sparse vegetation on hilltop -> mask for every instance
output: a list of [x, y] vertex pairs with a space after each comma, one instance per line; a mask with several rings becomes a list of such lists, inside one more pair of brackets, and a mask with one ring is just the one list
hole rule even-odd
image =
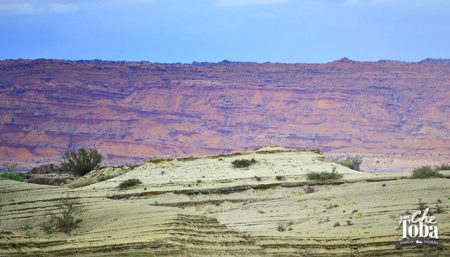
[[442, 163], [441, 165], [437, 166], [435, 166], [435, 170], [439, 171], [444, 170], [450, 170], [450, 163]]
[[424, 166], [418, 167], [413, 170], [412, 175], [411, 177], [415, 179], [437, 178], [441, 178], [444, 177], [443, 175], [439, 173], [439, 169], [437, 168], [433, 169], [430, 165], [428, 165]]
[[251, 159], [242, 159], [234, 160], [232, 163], [232, 165], [236, 168], [243, 168], [248, 167], [258, 162], [253, 158]]
[[89, 149], [87, 150], [83, 147], [79, 149], [72, 151], [66, 151], [63, 156], [64, 161], [60, 164], [65, 170], [70, 171], [81, 176], [82, 176], [99, 167], [102, 159], [102, 155], [98, 151], [94, 149]]
[[137, 186], [138, 185], [142, 184], [142, 181], [138, 179], [128, 179], [126, 180], [121, 182], [118, 187], [120, 189], [125, 189]]
[[326, 180], [339, 179], [343, 178], [343, 175], [334, 170], [331, 172], [309, 172], [307, 175], [307, 179], [310, 180]]

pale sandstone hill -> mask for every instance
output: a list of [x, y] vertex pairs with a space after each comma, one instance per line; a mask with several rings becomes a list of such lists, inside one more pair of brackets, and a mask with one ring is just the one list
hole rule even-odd
[[[434, 210], [438, 204], [445, 211], [436, 215], [439, 225], [441, 242], [448, 246], [450, 242], [450, 190], [448, 179], [412, 180], [398, 173], [394, 176], [357, 172], [331, 162], [318, 153], [268, 148], [257, 151], [240, 154], [167, 160], [154, 160], [111, 179], [75, 189], [36, 185], [4, 180], [0, 180], [0, 256], [220, 256], [424, 256], [421, 249], [407, 248], [401, 251], [394, 250], [394, 245], [400, 238], [400, 232], [397, 228], [399, 216], [407, 211], [418, 209], [419, 199]], [[68, 193], [80, 201], [86, 210], [80, 227], [69, 236], [61, 233], [45, 235], [38, 226], [46, 213], [56, 211], [58, 199], [66, 197]], [[345, 177], [339, 181], [314, 182], [304, 179], [308, 171], [330, 171], [334, 168]], [[129, 190], [117, 190], [118, 183], [130, 178], [142, 179], [143, 185]], [[245, 169], [232, 168], [231, 161], [242, 158], [255, 158], [257, 163]], [[305, 185], [312, 185], [316, 192], [305, 194]], [[104, 169], [105, 173], [119, 172], [114, 169]], [[284, 232], [277, 231], [280, 226], [286, 228]], [[439, 257], [449, 253], [441, 251]]]

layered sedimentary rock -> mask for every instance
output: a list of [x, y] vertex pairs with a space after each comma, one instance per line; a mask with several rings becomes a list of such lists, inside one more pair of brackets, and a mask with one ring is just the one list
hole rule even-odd
[[[322, 155], [312, 152], [265, 149], [253, 152], [200, 158], [184, 158], [162, 161], [150, 161], [132, 169], [126, 168], [107, 168], [91, 173], [71, 184], [72, 190], [66, 187], [37, 185], [0, 179], [0, 256], [34, 257], [39, 256], [51, 257], [68, 256], [80, 257], [103, 256], [115, 257], [130, 256], [251, 256], [371, 257], [394, 256], [412, 257], [423, 256], [449, 256], [450, 232], [449, 200], [450, 190], [448, 183], [450, 170], [440, 172], [446, 177], [423, 180], [414, 179], [398, 174], [379, 174], [355, 171], [329, 161]], [[402, 231], [399, 225], [399, 218], [426, 206], [435, 218], [439, 231], [439, 241], [446, 249], [437, 252], [434, 248], [410, 246], [396, 251], [395, 246], [402, 238]], [[69, 234], [55, 232], [46, 235], [41, 225], [52, 215], [61, 211], [61, 199], [73, 199], [83, 210], [81, 223]], [[307, 181], [308, 171], [330, 171], [334, 170], [343, 176], [341, 180]], [[232, 164], [236, 159], [253, 159], [257, 162], [246, 168], [236, 168]], [[143, 184], [119, 190], [118, 185], [129, 179], [139, 179]]]
[[126, 163], [158, 157], [202, 155], [244, 150], [266, 145], [280, 145], [293, 148], [317, 148], [331, 152], [370, 154], [408, 154], [448, 158], [450, 150], [449, 128], [450, 66], [445, 60], [428, 59], [418, 63], [409, 63], [390, 61], [360, 62], [344, 59], [326, 64], [291, 64], [222, 62], [218, 63], [164, 64], [144, 62], [70, 61], [54, 60], [8, 60], [0, 62], [0, 164], [17, 163], [23, 167], [58, 161], [65, 150], [79, 146], [94, 147], [104, 154], [106, 163]]

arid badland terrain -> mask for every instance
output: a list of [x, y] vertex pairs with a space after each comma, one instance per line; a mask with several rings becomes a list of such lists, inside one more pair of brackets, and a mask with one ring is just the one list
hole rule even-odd
[[[0, 256], [140, 256], [406, 256], [447, 256], [450, 242], [450, 170], [443, 170], [441, 178], [415, 179], [410, 178], [410, 167], [447, 162], [450, 155], [448, 129], [449, 125], [450, 65], [448, 61], [430, 59], [417, 63], [387, 61], [359, 62], [343, 59], [325, 64], [263, 64], [234, 62], [181, 64], [159, 64], [144, 62], [67, 61], [53, 60], [17, 60], [0, 62], [0, 115], [1, 121], [0, 164], [17, 163], [20, 168], [28, 169], [39, 164], [56, 163], [66, 149], [84, 146], [98, 149], [105, 157], [104, 164], [140, 164], [100, 168], [63, 186], [48, 186], [0, 179]], [[438, 252], [412, 247], [395, 250], [395, 245], [401, 238], [399, 217], [425, 206], [431, 209], [438, 222], [440, 241], [445, 248]], [[61, 199], [73, 199], [83, 210], [79, 224], [69, 233], [45, 233], [46, 219], [61, 208]], [[364, 172], [352, 170], [331, 160], [344, 155], [362, 155]], [[335, 172], [344, 175], [341, 179], [309, 180], [308, 172]], [[256, 160], [249, 167], [237, 168], [231, 163], [240, 159]], [[143, 183], [121, 190], [118, 185], [130, 179], [138, 179]], [[257, 147], [277, 144], [284, 147]], [[156, 159], [182, 156], [187, 158]], [[313, 151], [292, 149], [321, 149]]]
[[[271, 147], [246, 153], [207, 157], [149, 161], [138, 167], [125, 167], [107, 168], [93, 172], [67, 186], [61, 187], [39, 185], [0, 179], [0, 216], [1, 220], [0, 245], [0, 256], [142, 256], [299, 256], [303, 257], [320, 256], [416, 256], [448, 256], [447, 249], [431, 253], [415, 247], [395, 251], [395, 245], [401, 238], [401, 230], [398, 225], [400, 216], [424, 204], [432, 210], [438, 222], [440, 242], [448, 247], [450, 240], [450, 171], [441, 171], [447, 178], [415, 179], [397, 173], [393, 175], [359, 172], [329, 161], [321, 154], [308, 151], [287, 150]], [[49, 213], [59, 212], [59, 200], [67, 197], [74, 199], [84, 208], [83, 221], [69, 235], [61, 232], [45, 234], [41, 226]], [[311, 171], [328, 171], [335, 170], [344, 176], [341, 180], [325, 181], [311, 181], [306, 179], [306, 174]], [[254, 158], [257, 163], [246, 168], [233, 168], [232, 161], [242, 158]], [[118, 184], [128, 179], [140, 179], [142, 184], [130, 189], [118, 189]]]

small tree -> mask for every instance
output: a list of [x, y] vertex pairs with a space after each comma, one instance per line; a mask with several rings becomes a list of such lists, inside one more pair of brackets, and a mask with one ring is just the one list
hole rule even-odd
[[85, 148], [81, 148], [73, 151], [66, 151], [63, 156], [64, 161], [60, 164], [65, 170], [70, 171], [81, 176], [82, 176], [99, 167], [102, 159], [102, 156], [97, 150], [93, 149], [86, 150]]

